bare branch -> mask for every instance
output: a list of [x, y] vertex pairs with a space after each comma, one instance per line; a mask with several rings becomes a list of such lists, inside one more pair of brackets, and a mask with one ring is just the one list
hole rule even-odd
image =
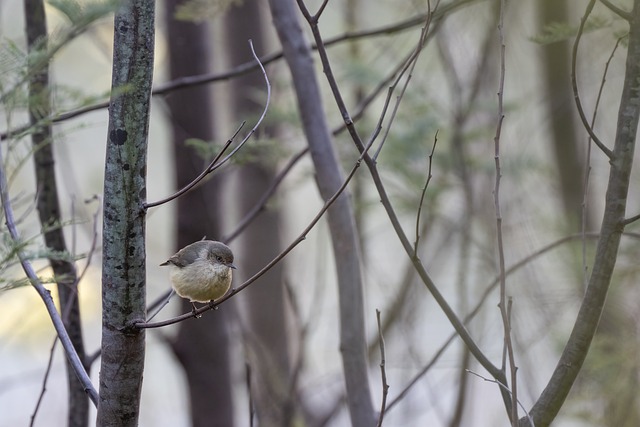
[[384, 417], [386, 409], [386, 403], [388, 394], [389, 386], [387, 382], [386, 371], [385, 367], [386, 363], [385, 352], [385, 345], [381, 327], [380, 314], [380, 310], [376, 310], [376, 315], [378, 331], [378, 335], [380, 350], [381, 358], [380, 365], [382, 385], [382, 395], [381, 408], [377, 424], [377, 427], [381, 427]]
[[640, 219], [640, 214], [637, 214], [633, 216], [624, 220], [623, 223], [624, 226], [628, 225]]
[[414, 250], [414, 257], [418, 257], [418, 249], [420, 236], [419, 232], [420, 228], [420, 223], [421, 213], [423, 205], [424, 200], [428, 186], [432, 178], [432, 163], [435, 150], [438, 139], [438, 131], [436, 131], [433, 144], [432, 149], [428, 157], [428, 167], [427, 178], [424, 186], [422, 190], [417, 212], [416, 217], [415, 237]]
[[[494, 197], [496, 221], [496, 229], [498, 249], [500, 284], [500, 300], [499, 305], [504, 331], [504, 351], [508, 356], [511, 378], [511, 407], [508, 411], [512, 425], [517, 427], [518, 419], [517, 392], [517, 370], [511, 336], [512, 330], [506, 302], [506, 283], [504, 249], [502, 226], [502, 218], [500, 202], [501, 165], [500, 160], [500, 140], [504, 115], [504, 84], [506, 71], [505, 66], [505, 42], [503, 29], [506, 4], [505, 0], [500, 1], [498, 28], [500, 52], [500, 72], [498, 94], [498, 114], [496, 130], [494, 139], [495, 177]], [[503, 354], [502, 370], [505, 370], [505, 359]]]
[[36, 416], [44, 397], [46, 391], [46, 387], [51, 370], [56, 346], [58, 340], [57, 335], [53, 342], [50, 351], [46, 369], [43, 377], [41, 389], [34, 411], [30, 419], [30, 427], [34, 427]]
[[[496, 384], [500, 387], [507, 392], [510, 392], [509, 388], [504, 384], [494, 379], [490, 379], [482, 376], [475, 372], [468, 369], [465, 371], [480, 378], [484, 380], [484, 381], [491, 382]], [[531, 424], [531, 427], [535, 427], [533, 420], [529, 413], [528, 413], [526, 409], [520, 402], [516, 400], [515, 395], [513, 395], [513, 398], [517, 403], [522, 408], [525, 413], [527, 418]]]
[[[408, 71], [407, 77], [398, 95], [397, 95], [395, 104], [390, 117], [383, 137], [373, 157], [375, 162], [387, 138], [400, 105], [402, 99], [405, 93], [412, 76], [414, 70], [420, 53], [425, 45], [429, 31], [433, 15], [430, 7], [430, 3], [428, 2], [430, 12], [428, 13], [416, 47], [394, 83], [389, 89], [390, 94], [394, 91], [396, 86], [399, 82], [400, 78]], [[380, 123], [386, 112], [386, 107], [383, 114], [381, 114]]]

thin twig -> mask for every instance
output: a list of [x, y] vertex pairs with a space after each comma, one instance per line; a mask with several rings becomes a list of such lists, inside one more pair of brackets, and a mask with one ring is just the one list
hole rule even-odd
[[[501, 0], [500, 4], [498, 29], [500, 52], [500, 70], [498, 95], [498, 116], [494, 140], [495, 178], [494, 197], [496, 221], [496, 231], [498, 247], [500, 286], [500, 300], [499, 305], [504, 331], [504, 350], [508, 357], [511, 381], [511, 407], [508, 411], [512, 425], [516, 427], [518, 422], [517, 389], [517, 370], [511, 337], [512, 329], [506, 301], [506, 282], [504, 248], [500, 199], [501, 168], [500, 155], [500, 149], [502, 126], [504, 118], [504, 85], [506, 70], [505, 52], [506, 48], [503, 28], [506, 5], [506, 0]], [[505, 368], [505, 360], [503, 356], [503, 371]]]
[[47, 389], [46, 387], [51, 370], [55, 353], [55, 349], [58, 341], [57, 336], [56, 336], [53, 341], [50, 351], [47, 366], [43, 378], [42, 385], [38, 399], [32, 415], [30, 421], [30, 427], [33, 427], [35, 423], [35, 419]]
[[[485, 381], [494, 383], [496, 384], [507, 392], [510, 392], [509, 388], [504, 384], [494, 379], [487, 378], [475, 372], [465, 368], [465, 371], [482, 379]], [[516, 400], [514, 395], [514, 401], [516, 401], [518, 405], [522, 408], [525, 413], [527, 417], [531, 427], [535, 427], [534, 421], [526, 409], [521, 403], [521, 402]]]
[[378, 419], [377, 427], [381, 427], [385, 413], [386, 409], [386, 405], [389, 387], [387, 381], [385, 363], [386, 365], [385, 351], [385, 347], [384, 338], [382, 333], [380, 317], [381, 313], [380, 310], [376, 309], [376, 316], [378, 331], [378, 336], [380, 349], [381, 359], [380, 364], [382, 387], [382, 395], [381, 408]]
[[401, 89], [399, 94], [396, 97], [396, 101], [387, 125], [386, 130], [378, 147], [373, 157], [374, 161], [377, 160], [379, 154], [391, 130], [395, 118], [409, 83], [412, 77], [419, 55], [425, 44], [434, 12], [431, 8], [429, 0], [427, 1], [428, 11], [417, 45], [405, 66], [399, 74], [394, 84], [389, 89], [391, 92], [395, 90], [396, 85], [398, 84], [401, 77], [408, 71], [407, 76]]
[[328, 0], [323, 0], [323, 2], [319, 8], [318, 12], [314, 15], [314, 19], [317, 20], [320, 18], [328, 3]]
[[[149, 322], [168, 304], [175, 293], [175, 292], [174, 288], [168, 291], [168, 293], [163, 298], [162, 303], [153, 314], [146, 319], [147, 322]], [[150, 308], [146, 310], [148, 312], [154, 308]], [[151, 307], [156, 306], [153, 303]]]
[[579, 43], [587, 20], [595, 4], [596, 0], [591, 0], [587, 6], [584, 15], [581, 20], [572, 49], [571, 70], [571, 76], [572, 88], [577, 109], [581, 120], [584, 127], [594, 142], [609, 159], [612, 159], [613, 153], [597, 136], [594, 132], [592, 127], [589, 123], [584, 112], [580, 98], [577, 83], [577, 74], [576, 70], [577, 66], [577, 55]]
[[86, 274], [91, 264], [94, 253], [95, 253], [99, 236], [98, 229], [99, 219], [99, 215], [102, 209], [102, 201], [100, 195], [95, 195], [90, 198], [85, 200], [86, 205], [87, 204], [94, 200], [98, 202], [98, 206], [93, 214], [92, 237], [91, 244], [89, 250], [87, 254], [85, 265], [76, 279], [76, 283], [73, 284], [75, 289]]
[[428, 186], [432, 178], [432, 163], [435, 150], [438, 139], [438, 131], [436, 131], [431, 151], [428, 157], [428, 172], [426, 181], [424, 186], [422, 190], [417, 212], [416, 219], [415, 235], [414, 252], [414, 256], [417, 258], [420, 235], [419, 231], [420, 229], [420, 221], [423, 204]]
[[626, 226], [640, 219], [640, 214], [637, 214], [629, 218], [626, 218], [622, 223], [623, 226]]

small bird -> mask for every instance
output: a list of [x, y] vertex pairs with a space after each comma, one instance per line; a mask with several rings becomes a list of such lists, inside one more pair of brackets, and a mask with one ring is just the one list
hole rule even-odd
[[232, 269], [237, 269], [233, 263], [234, 256], [230, 248], [218, 241], [203, 240], [188, 245], [179, 251], [160, 266], [170, 265], [171, 269], [170, 276], [174, 290], [179, 296], [189, 299], [195, 311], [196, 307], [194, 302], [206, 303], [221, 298], [229, 290], [232, 279]]

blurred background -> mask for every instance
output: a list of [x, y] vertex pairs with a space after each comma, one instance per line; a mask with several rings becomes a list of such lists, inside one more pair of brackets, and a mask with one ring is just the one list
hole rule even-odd
[[[500, 197], [507, 269], [526, 259], [507, 279], [508, 295], [513, 297], [512, 320], [521, 404], [529, 409], [548, 381], [572, 327], [592, 261], [595, 239], [580, 232], [598, 233], [609, 169], [608, 159], [593, 146], [588, 156], [588, 136], [577, 115], [571, 84], [571, 48], [586, 2], [541, 0], [510, 2], [503, 18], [506, 49], [505, 107], [500, 150], [502, 170]], [[427, 41], [378, 158], [378, 168], [407, 235], [414, 240], [421, 193], [431, 171], [419, 224], [419, 255], [435, 283], [461, 318], [481, 303], [481, 309], [467, 328], [488, 357], [498, 366], [503, 352], [503, 328], [498, 307], [497, 274], [494, 141], [497, 123], [500, 66], [498, 30], [499, 2], [484, 0], [440, 2], [429, 27]], [[260, 425], [349, 425], [340, 352], [338, 287], [330, 230], [324, 218], [279, 265], [217, 310], [173, 326], [148, 331], [140, 426], [250, 425], [250, 404]], [[389, 388], [385, 426], [507, 426], [508, 422], [497, 385], [466, 372], [465, 368], [489, 378], [457, 338], [440, 354], [453, 329], [415, 272], [388, 220], [365, 166], [360, 168], [348, 189], [356, 224], [363, 289], [371, 398], [377, 410], [382, 394], [376, 309], [381, 311]], [[184, 197], [147, 212], [147, 300], [152, 303], [170, 288], [167, 271], [158, 266], [180, 248], [203, 237], [226, 241], [236, 254], [236, 286], [257, 272], [294, 240], [323, 205], [306, 142], [286, 61], [278, 57], [265, 65], [273, 91], [266, 121], [233, 160]], [[255, 123], [267, 100], [263, 75], [254, 67], [253, 71], [168, 91], [152, 99], [148, 162], [148, 201], [162, 199], [198, 176], [244, 119], [243, 137]], [[356, 126], [363, 136], [371, 134], [380, 116], [390, 77], [417, 44], [427, 8], [425, 1], [330, 1], [319, 23], [324, 39], [390, 26], [377, 34], [346, 37], [328, 47], [333, 70], [352, 115], [361, 110]], [[554, 426], [635, 426], [640, 424], [638, 335], [637, 239], [631, 235], [623, 239], [606, 308], [585, 366]], [[156, 88], [187, 75], [220, 75], [252, 61], [249, 38], [262, 58], [281, 51], [267, 2], [168, 0], [158, 2], [154, 80]], [[64, 233], [79, 270], [90, 262], [78, 287], [86, 355], [94, 355], [100, 346], [100, 203], [108, 113], [106, 107], [55, 124], [53, 145]], [[55, 335], [43, 304], [31, 287], [19, 282], [24, 274], [16, 262], [4, 262], [0, 295], [0, 427], [28, 425], [38, 400]], [[590, 119], [599, 101], [594, 129], [606, 146], [613, 145], [626, 56], [625, 21], [598, 2], [590, 18], [577, 56], [577, 82], [586, 114]], [[109, 99], [113, 35], [111, 14], [92, 23], [56, 54], [51, 64], [53, 112], [61, 113]], [[33, 254], [44, 246], [33, 202], [36, 192], [28, 134], [2, 141], [18, 225]], [[3, 91], [17, 80], [26, 47], [22, 1], [4, 0], [0, 3], [0, 67]], [[64, 355], [57, 345], [43, 400], [33, 425], [66, 425], [67, 393]], [[343, 170], [350, 171], [359, 154], [346, 132], [336, 132], [332, 143]], [[27, 123], [24, 101], [0, 106], [1, 132]], [[296, 155], [298, 160], [257, 216], [244, 228], [237, 227]], [[52, 40], [74, 24], [53, 1], [45, 7]], [[342, 120], [315, 56], [329, 128], [338, 130]], [[176, 296], [158, 317], [164, 319], [191, 310]], [[627, 209], [629, 217], [639, 212], [635, 169]], [[42, 278], [53, 277], [45, 258], [35, 262]], [[405, 395], [399, 395], [420, 372], [424, 373]], [[99, 365], [93, 362], [91, 375], [97, 385]], [[631, 2], [619, 0], [618, 7], [630, 11]], [[382, 88], [371, 102], [362, 104], [378, 87]], [[316, 10], [321, 2], [309, 1], [309, 10]]]

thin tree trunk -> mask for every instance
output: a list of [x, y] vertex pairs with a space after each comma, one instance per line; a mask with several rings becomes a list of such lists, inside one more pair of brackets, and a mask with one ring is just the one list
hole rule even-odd
[[[215, 312], [208, 313], [196, 321], [182, 322], [172, 348], [184, 370], [188, 386], [191, 418], [193, 427], [233, 426], [234, 418], [229, 350], [228, 319], [232, 312], [226, 306]], [[173, 147], [176, 169], [176, 188], [182, 188], [205, 168], [205, 160], [191, 147], [185, 145], [186, 139], [195, 138], [207, 141], [214, 140], [214, 110], [210, 91], [205, 87], [197, 87], [174, 92], [167, 96], [172, 132]], [[205, 182], [177, 199], [177, 247], [181, 248], [202, 238], [217, 239], [221, 236], [222, 194], [225, 178], [217, 172]], [[210, 72], [209, 62], [213, 56], [208, 25], [176, 20], [174, 16], [176, 7], [184, 0], [166, 0], [166, 22], [168, 34], [169, 56], [169, 70], [171, 79]], [[182, 300], [182, 310], [186, 312], [192, 309], [187, 300]]]
[[[55, 175], [55, 164], [51, 126], [40, 121], [50, 115], [51, 105], [49, 82], [49, 68], [47, 64], [40, 69], [29, 69], [29, 122], [36, 130], [31, 134], [34, 153], [37, 193], [37, 207], [41, 224], [44, 231], [45, 243], [48, 249], [62, 253], [68, 252], [61, 223], [57, 183]], [[74, 264], [68, 261], [49, 258], [57, 282], [62, 320], [81, 361], [85, 364], [85, 352], [82, 333], [82, 327], [77, 294], [77, 278]], [[88, 425], [89, 402], [85, 390], [67, 360], [68, 402], [69, 406], [67, 421], [68, 426], [82, 427]], [[30, 52], [46, 48], [47, 28], [43, 0], [25, 0], [24, 4], [28, 47]]]
[[97, 426], [134, 426], [138, 423], [145, 351], [145, 330], [131, 327], [131, 323], [145, 318], [146, 288], [145, 218], [147, 151], [150, 94], [152, 84], [154, 49], [154, 2], [145, 0], [124, 1], [114, 17], [114, 48], [112, 86], [105, 167], [104, 194], [102, 289], [102, 334], [100, 384]]
[[[327, 212], [337, 271], [340, 314], [340, 348], [346, 385], [347, 401], [353, 426], [371, 426], [375, 424], [375, 413], [373, 408], [367, 371], [363, 293], [360, 266], [360, 252], [349, 193], [345, 191]], [[291, 72], [302, 122], [316, 172], [316, 180], [321, 196], [326, 200], [340, 187], [344, 175], [339, 166], [324, 112], [309, 43], [305, 39], [298, 20], [299, 12], [292, 0], [269, 0], [273, 21], [283, 48], [284, 55]]]
[[[582, 214], [583, 184], [584, 174], [576, 128], [573, 94], [571, 89], [570, 54], [568, 41], [559, 41], [543, 47], [543, 82], [546, 89], [545, 97], [547, 113], [551, 128], [552, 137], [549, 142], [555, 155], [556, 165], [560, 179], [560, 188], [567, 222], [571, 227], [581, 223]], [[567, 4], [566, 0], [543, 0], [538, 2], [539, 18], [541, 26], [553, 23], [564, 22], [568, 20]], [[587, 226], [587, 230], [592, 229]]]

